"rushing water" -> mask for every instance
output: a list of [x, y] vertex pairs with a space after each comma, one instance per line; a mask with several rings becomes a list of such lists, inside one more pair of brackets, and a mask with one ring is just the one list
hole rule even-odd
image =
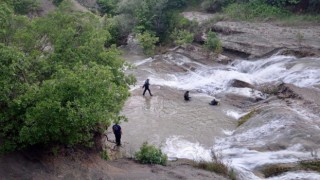
[[[306, 151], [303, 146], [297, 143], [288, 144], [286, 149], [274, 151], [259, 151], [253, 149], [263, 147], [275, 140], [282, 139], [273, 135], [282, 133], [289, 136], [296, 135], [288, 129], [301, 120], [318, 125], [307, 130], [318, 132], [315, 128], [319, 128], [319, 115], [311, 113], [301, 107], [285, 107], [281, 104], [272, 104], [265, 107], [263, 113], [257, 118], [261, 124], [253, 124], [249, 130], [236, 129], [237, 120], [247, 112], [223, 102], [220, 106], [213, 107], [207, 104], [213, 97], [218, 98], [228, 94], [235, 94], [250, 97], [257, 97], [266, 98], [266, 95], [256, 90], [254, 91], [248, 88], [235, 88], [230, 86], [230, 82], [236, 79], [258, 86], [267, 83], [290, 83], [300, 87], [313, 88], [319, 90], [320, 84], [320, 58], [297, 58], [290, 56], [273, 56], [269, 58], [254, 61], [236, 60], [230, 65], [201, 64], [179, 54], [171, 53], [151, 58], [142, 58], [138, 56], [127, 56], [126, 59], [137, 67], [129, 72], [136, 75], [139, 83], [131, 88], [132, 95], [127, 102], [122, 113], [128, 117], [129, 123], [123, 123], [125, 147], [131, 154], [137, 150], [142, 142], [146, 141], [160, 146], [165, 153], [172, 159], [177, 158], [186, 158], [196, 160], [210, 160], [211, 149], [221, 155], [226, 163], [237, 171], [240, 179], [260, 179], [252, 172], [258, 167], [267, 164], [296, 162], [303, 159], [312, 159], [310, 152]], [[320, 179], [320, 174], [300, 171], [298, 172], [291, 172], [278, 177], [278, 179]], [[151, 87], [154, 97], [147, 95], [143, 98], [141, 86], [146, 78], [150, 79]], [[184, 90], [190, 90], [192, 99], [190, 102], [184, 102], [183, 97]]]

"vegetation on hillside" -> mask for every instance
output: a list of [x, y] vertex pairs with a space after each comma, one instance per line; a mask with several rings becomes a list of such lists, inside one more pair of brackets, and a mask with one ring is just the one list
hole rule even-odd
[[222, 12], [230, 18], [237, 20], [256, 20], [263, 21], [272, 19], [274, 20], [295, 21], [291, 19], [296, 19], [296, 22], [310, 21], [313, 22], [319, 22], [320, 18], [320, 1], [316, 0], [204, 0], [202, 4], [202, 8], [207, 11], [212, 12]]
[[93, 138], [97, 133], [102, 133], [113, 121], [126, 120], [119, 113], [125, 101], [129, 95], [128, 86], [134, 82], [134, 78], [124, 74], [123, 69], [125, 64], [124, 60], [120, 59], [118, 50], [113, 47], [106, 49], [104, 45], [111, 39], [110, 34], [96, 16], [89, 13], [81, 13], [69, 11], [68, 3], [62, 3], [57, 11], [51, 13], [45, 17], [30, 19], [15, 14], [12, 5], [2, 1], [0, 7], [0, 72], [0, 130], [1, 152], [6, 152], [28, 147], [34, 145], [42, 145], [49, 146], [53, 144], [92, 146]]
[[217, 173], [225, 176], [232, 180], [236, 180], [236, 175], [232, 168], [228, 167], [228, 165], [222, 161], [222, 157], [219, 154], [212, 150], [211, 153], [211, 155], [212, 161], [206, 161], [194, 162], [194, 167]]

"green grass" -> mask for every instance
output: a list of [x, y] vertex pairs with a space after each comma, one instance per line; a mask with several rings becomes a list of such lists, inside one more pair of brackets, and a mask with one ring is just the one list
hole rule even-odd
[[303, 167], [303, 169], [316, 171], [319, 172], [320, 172], [320, 160], [318, 159], [314, 160], [308, 161], [302, 161], [298, 164], [301, 164], [299, 165]]
[[109, 160], [110, 158], [108, 153], [107, 150], [103, 150], [101, 153], [101, 158], [105, 160]]
[[275, 21], [277, 22], [284, 25], [300, 25], [302, 26], [310, 24], [320, 24], [320, 15], [315, 15], [305, 14], [301, 15], [291, 14], [290, 16], [286, 16], [282, 17]]
[[274, 176], [278, 176], [282, 174], [283, 173], [291, 171], [291, 172], [296, 171], [302, 171], [300, 170], [309, 171], [315, 171], [320, 172], [320, 161], [319, 159], [315, 159], [313, 160], [309, 160], [301, 161], [297, 163], [287, 164], [274, 164], [265, 166], [261, 169], [261, 173], [267, 178]]
[[228, 177], [232, 180], [236, 180], [236, 176], [235, 172], [231, 169], [230, 171], [228, 167], [225, 163], [222, 162], [221, 158], [218, 154], [213, 151], [211, 153], [212, 161], [208, 162], [206, 161], [194, 162], [194, 167], [212, 172], [214, 172], [221, 175]]
[[256, 114], [256, 110], [253, 110], [251, 111], [247, 114], [240, 118], [238, 122], [238, 128], [240, 126], [250, 119], [254, 114], [255, 112]]
[[312, 14], [293, 14], [293, 13], [281, 8], [257, 1], [253, 1], [248, 3], [234, 3], [230, 4], [225, 8], [223, 9], [223, 13], [229, 18], [234, 20], [255, 21], [260, 21], [258, 22], [265, 21], [263, 22], [270, 21], [274, 21], [284, 25], [303, 25], [313, 23], [320, 24], [320, 15], [318, 14], [310, 15]]
[[288, 166], [279, 164], [273, 164], [275, 165], [270, 165], [263, 168], [261, 172], [264, 174], [265, 178], [271, 177], [273, 176], [277, 176], [283, 173], [293, 170], [293, 167]]
[[226, 15], [232, 19], [238, 20], [242, 20], [251, 21], [257, 20], [261, 21], [262, 20], [277, 19], [284, 16], [288, 16], [289, 12], [281, 9], [277, 7], [268, 5], [264, 3], [257, 2], [253, 1], [255, 2], [243, 3], [234, 3], [229, 5], [223, 10]]

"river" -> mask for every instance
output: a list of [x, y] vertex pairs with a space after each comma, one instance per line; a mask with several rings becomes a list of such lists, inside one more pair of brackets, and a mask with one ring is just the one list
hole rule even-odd
[[[262, 179], [254, 172], [260, 167], [267, 164], [284, 163], [292, 163], [301, 160], [316, 158], [310, 152], [319, 151], [320, 116], [296, 101], [288, 103], [278, 99], [259, 105], [259, 113], [252, 118], [252, 120], [237, 128], [239, 118], [252, 110], [254, 98], [267, 99], [271, 96], [249, 88], [235, 88], [230, 85], [234, 79], [244, 81], [253, 85], [288, 83], [298, 87], [307, 88], [319, 92], [320, 82], [320, 58], [298, 58], [291, 56], [281, 56], [275, 55], [268, 58], [251, 61], [243, 59], [238, 59], [227, 65], [223, 65], [210, 62], [204, 64], [177, 53], [171, 52], [150, 58], [126, 50], [124, 58], [136, 68], [126, 71], [137, 76], [137, 84], [131, 87], [131, 96], [126, 103], [122, 113], [130, 120], [122, 124], [124, 133], [123, 138], [124, 146], [128, 153], [132, 155], [146, 141], [159, 147], [168, 155], [169, 159], [184, 158], [195, 160], [202, 160], [211, 161], [211, 150], [219, 154], [225, 163], [237, 172], [239, 179]], [[320, 179], [319, 173], [300, 171], [292, 172], [276, 177], [276, 179]], [[142, 96], [142, 86], [146, 78], [150, 79], [151, 89], [153, 96], [148, 95]], [[185, 102], [182, 96], [186, 90], [190, 91], [191, 101]], [[211, 106], [207, 104], [214, 98], [222, 102], [219, 106]], [[237, 97], [235, 100], [229, 97]]]

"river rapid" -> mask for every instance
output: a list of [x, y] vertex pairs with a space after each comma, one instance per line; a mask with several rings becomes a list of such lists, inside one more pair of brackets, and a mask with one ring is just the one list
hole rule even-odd
[[[285, 163], [293, 163], [302, 160], [314, 159], [320, 148], [320, 119], [318, 105], [312, 108], [299, 100], [281, 100], [259, 91], [248, 88], [236, 88], [231, 86], [231, 82], [235, 79], [249, 83], [257, 87], [264, 84], [276, 84], [283, 83], [292, 84], [297, 87], [310, 89], [316, 93], [320, 92], [320, 58], [298, 58], [291, 56], [274, 55], [268, 58], [251, 61], [244, 59], [238, 59], [227, 65], [217, 64], [213, 62], [201, 63], [176, 52], [171, 52], [149, 58], [144, 57], [135, 51], [125, 49], [124, 58], [135, 67], [125, 72], [136, 75], [137, 84], [131, 87], [131, 95], [124, 107], [122, 113], [128, 118], [128, 122], [122, 123], [123, 131], [123, 142], [125, 150], [131, 155], [138, 150], [142, 143], [146, 141], [160, 147], [168, 156], [170, 160], [181, 158], [210, 161], [212, 151], [218, 154], [226, 164], [235, 170], [239, 179], [263, 179], [257, 172], [260, 167], [270, 164]], [[313, 172], [297, 171], [284, 174], [268, 179], [320, 179], [320, 174]], [[237, 128], [239, 118], [254, 109], [258, 111], [251, 119]], [[150, 81], [153, 97], [147, 91], [145, 96], [142, 96], [142, 85], [148, 77]], [[191, 101], [185, 102], [182, 96], [186, 90], [190, 91]], [[208, 104], [214, 97], [222, 103], [218, 106], [212, 106]], [[257, 98], [262, 99], [263, 103], [255, 102]]]

